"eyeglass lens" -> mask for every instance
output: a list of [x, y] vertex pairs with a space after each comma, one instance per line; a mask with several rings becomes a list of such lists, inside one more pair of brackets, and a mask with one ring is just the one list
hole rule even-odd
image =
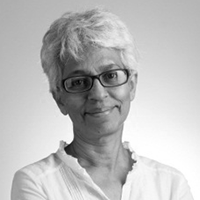
[[64, 80], [64, 86], [66, 90], [66, 91], [74, 93], [82, 92], [91, 89], [93, 82], [95, 78], [99, 80], [101, 84], [105, 87], [113, 87], [121, 85], [127, 82], [128, 78], [128, 74], [127, 70], [122, 69], [118, 69], [116, 70], [111, 70], [104, 72], [99, 75], [95, 76], [90, 76], [84, 75], [86, 76], [81, 76], [71, 77]]

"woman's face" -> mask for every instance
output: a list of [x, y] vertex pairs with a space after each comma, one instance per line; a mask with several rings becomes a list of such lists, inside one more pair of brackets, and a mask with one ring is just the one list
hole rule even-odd
[[[111, 134], [115, 133], [120, 130], [122, 130], [123, 124], [128, 114], [130, 107], [130, 101], [134, 98], [136, 83], [136, 77], [133, 78], [123, 85], [115, 87], [107, 88], [102, 86], [99, 80], [95, 79], [92, 88], [88, 91], [81, 93], [72, 94], [67, 92], [63, 89], [61, 93], [55, 98], [60, 109], [63, 114], [69, 114], [70, 117], [73, 123], [74, 131], [75, 136], [78, 135], [85, 138], [89, 137], [90, 139], [107, 134]], [[63, 71], [63, 79], [76, 75], [97, 75], [108, 70], [115, 69], [123, 69], [124, 67], [121, 61], [120, 56], [118, 51], [106, 49], [97, 49], [92, 48], [87, 53], [82, 63], [78, 64], [74, 62], [69, 62]]]

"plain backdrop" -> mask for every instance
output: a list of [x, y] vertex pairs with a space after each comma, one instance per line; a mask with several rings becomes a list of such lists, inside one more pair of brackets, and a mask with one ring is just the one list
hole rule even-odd
[[139, 154], [177, 168], [184, 174], [188, 181], [195, 200], [200, 199], [199, 187], [200, 183], [200, 72], [200, 0], [195, 0], [86, 0], [5, 0], [0, 3], [0, 58], [1, 63], [0, 74], [0, 163], [0, 184], [2, 200], [10, 199], [10, 192], [13, 175], [19, 168], [43, 158], [56, 151], [60, 140], [71, 141], [73, 136], [71, 123], [68, 117], [63, 117], [48, 91], [48, 83], [41, 68], [39, 55], [43, 36], [52, 22], [66, 11], [87, 9], [96, 6], [104, 6], [117, 15], [127, 24], [135, 39], [141, 55], [139, 70], [139, 77], [136, 97], [132, 104], [130, 115], [125, 124], [123, 140], [129, 140], [132, 144], [133, 149]]

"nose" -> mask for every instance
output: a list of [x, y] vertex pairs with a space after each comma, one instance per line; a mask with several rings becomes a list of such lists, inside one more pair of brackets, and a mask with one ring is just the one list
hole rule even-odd
[[88, 93], [88, 98], [89, 100], [100, 101], [106, 98], [108, 95], [107, 89], [102, 85], [101, 84], [99, 80], [97, 79], [95, 79], [93, 83], [93, 85], [89, 92]]

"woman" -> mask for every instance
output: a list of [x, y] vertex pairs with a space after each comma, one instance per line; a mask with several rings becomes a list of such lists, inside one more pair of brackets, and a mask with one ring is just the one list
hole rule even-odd
[[120, 199], [155, 200], [191, 200], [192, 198], [187, 182], [181, 173], [172, 168], [135, 154], [128, 143], [122, 143], [123, 126], [130, 108], [130, 103], [134, 99], [137, 81], [137, 53], [131, 36], [127, 28], [115, 15], [100, 9], [93, 9], [84, 12], [76, 13], [69, 12], [54, 22], [44, 37], [41, 53], [42, 66], [49, 80], [51, 92], [60, 110], [64, 115], [68, 115], [72, 121], [74, 138], [70, 145], [62, 141], [57, 152], [42, 160], [19, 170], [15, 175], [12, 188], [11, 200], [55, 200], [106, 199], [116, 200]]

